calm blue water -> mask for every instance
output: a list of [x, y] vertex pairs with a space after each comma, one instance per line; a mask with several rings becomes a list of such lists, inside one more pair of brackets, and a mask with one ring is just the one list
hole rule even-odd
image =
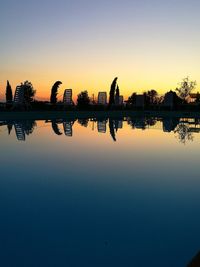
[[0, 266], [6, 267], [31, 266], [37, 267], [50, 266], [94, 267], [127, 266], [144, 267], [148, 266], [159, 267], [185, 267], [200, 250], [200, 126], [198, 120], [190, 119], [169, 119], [162, 120], [136, 118], [123, 121], [113, 120], [100, 122], [83, 120], [73, 122], [60, 120], [54, 121], [46, 121], [0, 122], [0, 138], [1, 142], [0, 165], [1, 169], [0, 190]]

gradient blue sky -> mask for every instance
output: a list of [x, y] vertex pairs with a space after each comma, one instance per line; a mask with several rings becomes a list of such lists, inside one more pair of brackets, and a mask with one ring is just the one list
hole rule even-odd
[[170, 89], [174, 89], [182, 78], [189, 75], [191, 79], [199, 81], [200, 73], [200, 36], [199, 32], [200, 26], [200, 1], [170, 0], [166, 1], [150, 0], [131, 1], [107, 0], [98, 1], [86, 0], [44, 0], [38, 1], [26, 0], [1, 0], [0, 7], [0, 96], [4, 94], [6, 80], [9, 79], [13, 88], [22, 81], [27, 79], [31, 81], [36, 89], [38, 98], [48, 98], [52, 84], [57, 80], [64, 81], [60, 93], [66, 88], [73, 88], [75, 96], [81, 89], [87, 89], [90, 94], [102, 90], [109, 90], [110, 83], [115, 76], [119, 77], [121, 93], [127, 96], [133, 91], [141, 92], [145, 90], [154, 88], [162, 93]]

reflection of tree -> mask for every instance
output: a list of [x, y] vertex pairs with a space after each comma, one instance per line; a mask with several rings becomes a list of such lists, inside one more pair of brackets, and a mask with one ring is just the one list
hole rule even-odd
[[59, 135], [63, 135], [62, 134], [60, 130], [56, 121], [57, 120], [52, 120], [52, 128], [55, 134], [61, 136]]
[[147, 125], [146, 118], [144, 117], [131, 117], [129, 118], [128, 119], [128, 124], [131, 125], [131, 126], [134, 130], [135, 128], [145, 130]]
[[119, 120], [115, 120], [114, 124], [116, 132], [118, 131], [119, 125]]
[[154, 118], [147, 118], [146, 120], [146, 124], [149, 126], [153, 126], [158, 122], [156, 121], [159, 121]]
[[87, 127], [88, 125], [89, 119], [78, 119], [78, 123], [82, 126]]
[[114, 121], [113, 120], [109, 118], [109, 127], [111, 136], [116, 143], [116, 139], [114, 125]]
[[7, 126], [9, 136], [10, 135], [13, 127], [13, 124], [12, 123], [8, 123]]
[[186, 124], [182, 123], [180, 123], [176, 128], [174, 131], [175, 134], [177, 134], [177, 137], [181, 143], [186, 144], [187, 141], [193, 141], [193, 136], [189, 128]]
[[23, 122], [23, 124], [26, 135], [29, 135], [33, 133], [35, 127], [37, 126], [36, 121], [31, 120], [33, 121], [28, 120], [28, 121]]
[[179, 124], [179, 120], [181, 119], [177, 118], [170, 118], [167, 117], [162, 119], [163, 123], [163, 131], [165, 132], [169, 132], [174, 131], [178, 124]]

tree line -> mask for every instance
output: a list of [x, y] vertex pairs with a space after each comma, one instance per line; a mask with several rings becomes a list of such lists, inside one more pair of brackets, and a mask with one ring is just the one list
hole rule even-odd
[[[36, 106], [37, 103], [44, 104], [49, 104], [55, 108], [59, 103], [57, 97], [59, 89], [62, 83], [61, 81], [56, 81], [51, 88], [50, 99], [49, 101], [39, 101], [35, 100], [36, 91], [33, 86], [31, 82], [25, 81], [18, 86], [19, 89], [23, 89], [23, 95], [24, 103], [32, 104]], [[183, 104], [188, 104], [188, 99], [191, 94], [197, 85], [196, 81], [191, 81], [188, 76], [180, 82], [178, 87], [173, 91], [169, 91], [174, 94], [174, 98], [176, 103]], [[156, 90], [153, 89], [143, 93], [143, 95], [145, 102], [145, 106], [149, 107], [150, 106], [158, 106], [163, 103], [165, 95], [160, 96]], [[120, 90], [118, 83], [118, 78], [116, 77], [111, 84], [109, 96], [109, 100], [107, 108], [110, 109], [119, 105]], [[77, 97], [77, 102], [76, 106], [79, 108], [88, 108], [92, 104], [98, 104], [90, 98], [86, 90], [79, 93]], [[12, 88], [9, 81], [7, 81], [6, 90], [5, 97], [6, 95], [6, 103], [8, 108], [11, 107], [14, 101], [15, 97], [13, 94]], [[128, 98], [125, 102], [127, 106], [132, 107], [136, 105], [137, 97], [137, 92], [133, 92]], [[197, 92], [195, 102], [200, 104], [200, 94]]]

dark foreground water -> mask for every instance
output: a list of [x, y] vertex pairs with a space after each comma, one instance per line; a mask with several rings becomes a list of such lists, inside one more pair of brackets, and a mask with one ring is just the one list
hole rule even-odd
[[43, 121], [0, 121], [0, 165], [1, 171], [0, 190], [0, 266], [7, 267], [41, 267], [47, 266], [98, 267], [133, 267], [185, 267], [200, 250], [200, 131], [199, 119], [175, 119], [127, 118], [123, 120], [109, 120], [93, 121], [89, 120], [69, 121], [65, 120]]

